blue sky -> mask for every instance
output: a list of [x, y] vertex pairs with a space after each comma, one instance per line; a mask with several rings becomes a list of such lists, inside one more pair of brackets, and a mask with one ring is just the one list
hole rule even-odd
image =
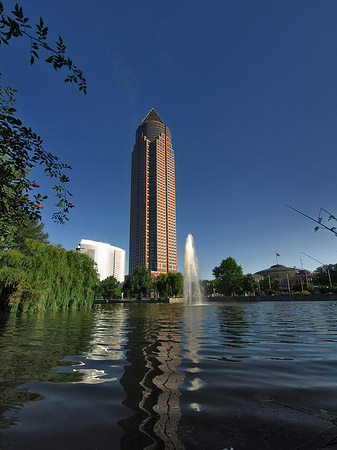
[[[44, 139], [45, 148], [72, 166], [70, 189], [76, 206], [70, 215], [70, 221], [64, 226], [54, 224], [50, 218], [54, 210], [51, 195], [44, 208], [43, 219], [51, 241], [70, 249], [76, 247], [81, 238], [103, 241], [126, 249], [128, 256], [131, 156], [136, 128], [153, 106], [171, 130], [176, 163], [178, 269], [182, 272], [184, 243], [189, 232], [193, 234], [199, 258], [201, 279], [211, 278], [213, 268], [228, 256], [234, 257], [246, 273], [259, 271], [275, 263], [275, 251], [281, 254], [280, 263], [289, 266], [300, 266], [300, 258], [305, 268], [314, 269], [318, 264], [300, 253], [304, 252], [325, 263], [337, 263], [337, 238], [325, 229], [314, 232], [314, 223], [284, 206], [286, 203], [316, 218], [321, 207], [337, 215], [336, 193], [337, 141], [337, 2], [333, 0], [211, 0], [207, 2], [184, 0], [167, 2], [130, 0], [122, 2], [102, 0], [95, 3], [84, 0], [25, 0], [20, 3], [29, 17], [37, 21], [41, 15], [49, 27], [50, 39], [62, 36], [74, 61], [83, 71], [88, 83], [88, 95], [84, 96], [64, 82], [65, 73], [57, 73], [44, 63], [29, 64], [29, 42], [22, 40], [13, 41], [9, 47], [0, 46], [2, 82], [18, 89], [17, 104], [20, 118]], [[44, 193], [49, 193], [50, 182], [37, 172], [35, 177]], [[5, 0], [6, 7], [15, 3]]]

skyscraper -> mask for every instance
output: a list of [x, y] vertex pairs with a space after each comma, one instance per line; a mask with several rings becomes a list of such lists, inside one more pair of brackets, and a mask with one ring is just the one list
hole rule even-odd
[[156, 276], [162, 273], [177, 272], [176, 229], [175, 182], [174, 152], [171, 143], [171, 133], [155, 110], [151, 109], [136, 131], [136, 140], [132, 154], [131, 189], [130, 236], [129, 275], [135, 271], [136, 266], [145, 267], [150, 271], [151, 276]]

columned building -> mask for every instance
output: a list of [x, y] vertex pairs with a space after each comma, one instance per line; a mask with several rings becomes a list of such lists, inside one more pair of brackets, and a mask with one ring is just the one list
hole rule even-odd
[[267, 269], [262, 270], [254, 274], [256, 281], [260, 281], [259, 280], [269, 276], [279, 281], [280, 285], [280, 290], [285, 292], [291, 290], [295, 284], [300, 284], [305, 287], [306, 284], [311, 284], [313, 281], [313, 274], [309, 271], [305, 269], [299, 269], [295, 267], [287, 267], [283, 265], [277, 264]]
[[162, 273], [177, 272], [176, 227], [175, 177], [174, 153], [171, 143], [171, 133], [156, 111], [152, 109], [147, 115], [139, 126], [136, 132], [136, 140], [132, 154], [131, 185], [130, 238], [129, 274], [132, 274], [137, 266], [148, 268], [151, 275], [155, 277]]

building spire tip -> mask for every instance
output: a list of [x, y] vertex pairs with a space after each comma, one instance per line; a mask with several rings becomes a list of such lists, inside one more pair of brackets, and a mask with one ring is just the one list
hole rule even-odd
[[153, 107], [143, 120], [142, 123], [149, 121], [157, 121], [163, 123], [164, 123], [163, 121], [157, 112]]

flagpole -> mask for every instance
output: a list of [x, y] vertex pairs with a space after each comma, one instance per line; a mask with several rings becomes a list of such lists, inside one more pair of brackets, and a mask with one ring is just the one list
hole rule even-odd
[[279, 266], [278, 257], [281, 255], [276, 251], [275, 250], [276, 262], [277, 267], [278, 281], [280, 282]]
[[275, 251], [276, 263], [277, 266], [278, 264], [278, 255], [277, 251]]

